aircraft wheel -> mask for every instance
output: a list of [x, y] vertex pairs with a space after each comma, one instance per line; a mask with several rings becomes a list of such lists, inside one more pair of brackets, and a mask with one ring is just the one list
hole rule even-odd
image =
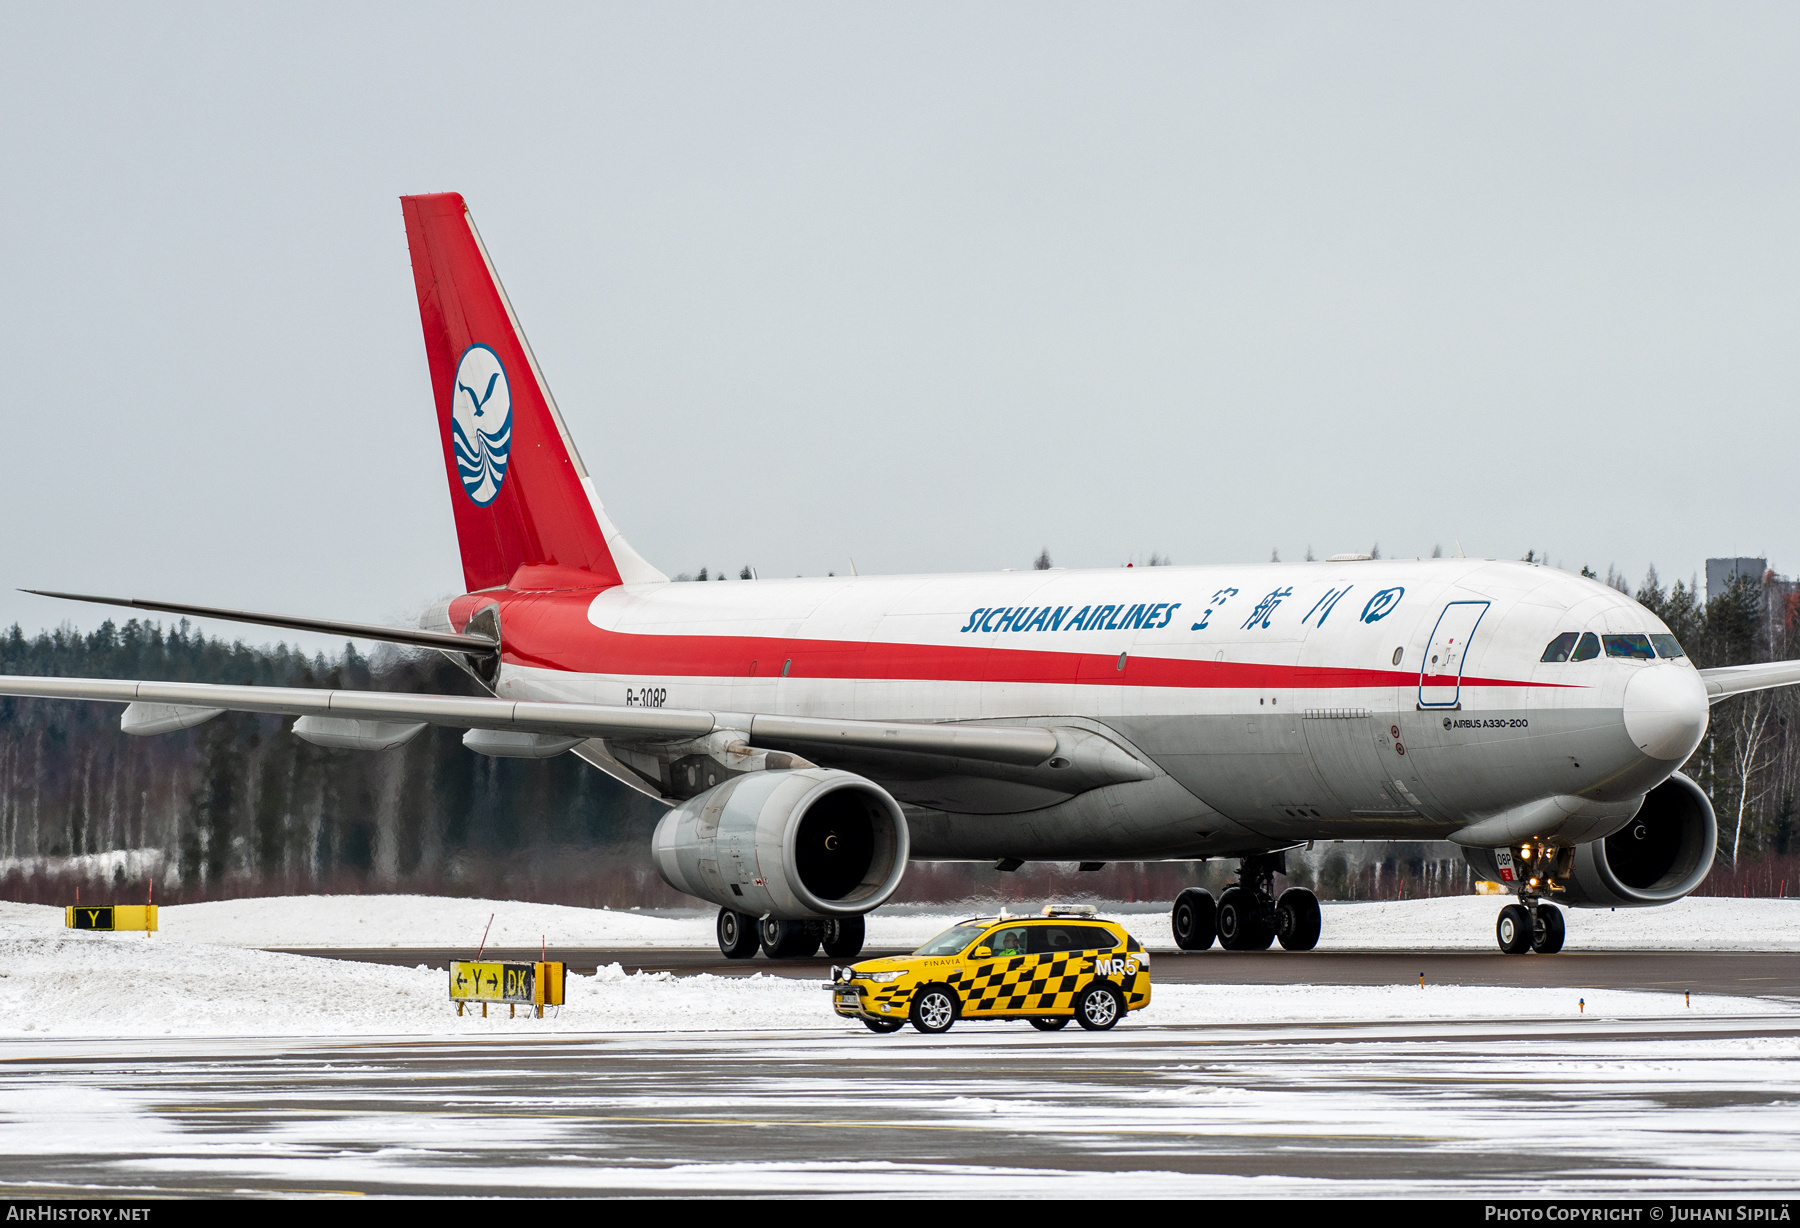
[[1179, 948], [1185, 950], [1205, 950], [1212, 946], [1217, 933], [1217, 905], [1209, 892], [1199, 888], [1188, 888], [1179, 893], [1172, 908], [1171, 921], [1174, 937]]
[[1523, 905], [1516, 903], [1502, 907], [1496, 923], [1496, 937], [1501, 950], [1508, 954], [1523, 954], [1531, 949], [1533, 929], [1530, 913]]
[[1534, 952], [1545, 954], [1557, 953], [1563, 948], [1566, 933], [1565, 920], [1560, 910], [1552, 905], [1540, 904], [1532, 913], [1532, 934], [1531, 947]]
[[890, 1034], [898, 1030], [903, 1026], [905, 1021], [901, 1019], [866, 1019], [860, 1020], [866, 1028], [872, 1032], [879, 1034]]
[[929, 1034], [940, 1034], [948, 1031], [956, 1020], [960, 1008], [955, 993], [943, 985], [927, 985], [915, 993], [909, 1014], [911, 1023], [918, 1032]]
[[1069, 1021], [1069, 1017], [1031, 1017], [1028, 1021], [1036, 1030], [1049, 1032], [1058, 1031], [1066, 1027]]
[[1277, 936], [1283, 948], [1292, 951], [1306, 951], [1314, 948], [1320, 936], [1322, 925], [1321, 911], [1316, 896], [1310, 891], [1303, 888], [1290, 888], [1281, 895], [1276, 907], [1276, 922]]
[[1117, 989], [1105, 982], [1096, 982], [1080, 993], [1075, 1000], [1076, 1021], [1086, 1030], [1099, 1031], [1111, 1029], [1125, 1012], [1125, 1007]]
[[766, 919], [758, 926], [762, 951], [767, 957], [773, 959], [792, 959], [809, 957], [817, 952], [821, 939], [816, 927], [808, 922]]
[[823, 949], [828, 956], [841, 959], [852, 959], [860, 953], [864, 944], [865, 918], [860, 916], [832, 918], [823, 923]]
[[1220, 945], [1229, 950], [1265, 950], [1274, 939], [1273, 928], [1262, 919], [1260, 902], [1255, 894], [1240, 887], [1230, 887], [1222, 895], [1218, 903], [1217, 924]]
[[758, 947], [757, 926], [754, 918], [722, 907], [716, 921], [716, 937], [721, 953], [728, 959], [747, 959], [753, 957]]

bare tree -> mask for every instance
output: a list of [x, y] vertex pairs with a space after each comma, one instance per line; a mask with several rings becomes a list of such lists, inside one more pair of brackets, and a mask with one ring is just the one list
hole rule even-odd
[[1736, 703], [1729, 723], [1730, 737], [1727, 765], [1735, 795], [1735, 816], [1730, 863], [1737, 865], [1746, 819], [1754, 814], [1758, 803], [1781, 783], [1781, 773], [1766, 774], [1773, 742], [1770, 725], [1778, 704], [1769, 692], [1757, 691], [1745, 696]]
[[1049, 570], [1053, 565], [1047, 546], [1045, 546], [1033, 562], [1033, 568], [1037, 570]]

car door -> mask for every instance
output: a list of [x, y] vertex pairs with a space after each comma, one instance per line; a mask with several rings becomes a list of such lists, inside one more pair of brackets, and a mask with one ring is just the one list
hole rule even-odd
[[1037, 961], [1031, 970], [1031, 979], [1023, 984], [1024, 1003], [1015, 1011], [1027, 1015], [1068, 1013], [1072, 1011], [1075, 992], [1092, 979], [1095, 959], [1103, 957], [1118, 946], [1118, 938], [1105, 928], [1094, 924], [1053, 923], [1035, 927], [1031, 933], [1033, 951]]
[[[1010, 923], [993, 929], [975, 945], [970, 956], [970, 974], [963, 989], [962, 1013], [967, 1017], [989, 1017], [1017, 1010], [1011, 1003], [1019, 995], [1016, 988], [1037, 958], [1028, 952], [1031, 926]], [[982, 947], [990, 951], [988, 956], [975, 955]]]

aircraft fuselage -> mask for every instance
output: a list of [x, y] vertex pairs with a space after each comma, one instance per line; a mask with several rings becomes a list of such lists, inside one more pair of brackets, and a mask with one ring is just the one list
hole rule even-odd
[[[1209, 856], [1321, 839], [1441, 839], [1481, 818], [1552, 796], [1605, 808], [1640, 796], [1679, 768], [1706, 730], [1706, 691], [1686, 657], [1652, 654], [1647, 637], [1669, 634], [1651, 612], [1615, 589], [1546, 567], [1512, 561], [1440, 559], [624, 585], [595, 593], [473, 593], [450, 603], [449, 622], [459, 628], [483, 605], [499, 604], [505, 651], [496, 690], [501, 697], [874, 720], [1055, 725], [1088, 729], [1117, 741], [1158, 769], [1157, 778], [1067, 796], [1037, 783], [859, 765], [908, 804], [916, 855], [924, 857], [1125, 858]], [[1592, 633], [1599, 650], [1587, 659], [1543, 660], [1548, 644], [1563, 633]]]

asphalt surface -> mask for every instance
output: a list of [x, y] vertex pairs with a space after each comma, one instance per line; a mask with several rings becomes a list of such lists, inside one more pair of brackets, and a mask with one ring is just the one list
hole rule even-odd
[[[1800, 954], [1741, 952], [1563, 952], [1553, 956], [1508, 956], [1497, 951], [1410, 953], [1341, 951], [1285, 952], [1228, 952], [1216, 949], [1198, 953], [1153, 952], [1153, 979], [1158, 983], [1374, 985], [1417, 984], [1421, 972], [1427, 984], [1669, 990], [1738, 995], [1800, 997]], [[576, 974], [589, 975], [598, 967], [618, 963], [625, 972], [666, 971], [680, 974], [781, 975], [824, 980], [834, 960], [822, 957], [800, 960], [725, 960], [714, 949], [556, 948], [549, 953]], [[290, 949], [293, 954], [404, 966], [446, 967], [449, 960], [475, 957], [467, 948]], [[540, 958], [538, 947], [526, 949], [489, 948], [483, 958], [528, 962]], [[870, 948], [857, 958], [864, 959], [905, 952]]]
[[0, 1196], [482, 1195], [1273, 1196], [1635, 1197], [1787, 1196], [1795, 1186], [1792, 1140], [1800, 1130], [1800, 1016], [1784, 1012], [1638, 1020], [1579, 1019], [1189, 1027], [1125, 1026], [1106, 1034], [1038, 1033], [1005, 1024], [879, 1037], [846, 1027], [780, 1032], [464, 1036], [433, 1039], [0, 1041], [6, 1112], [0, 1119]]

